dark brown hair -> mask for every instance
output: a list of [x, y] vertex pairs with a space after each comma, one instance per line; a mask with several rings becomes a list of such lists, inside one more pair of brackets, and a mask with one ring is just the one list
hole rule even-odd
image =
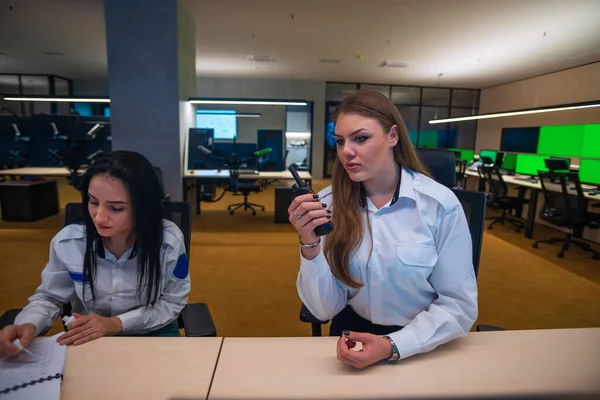
[[[348, 175], [338, 157], [336, 157], [332, 179], [333, 208], [332, 219], [335, 229], [328, 237], [324, 246], [324, 253], [332, 272], [340, 281], [349, 286], [355, 288], [361, 287], [362, 283], [355, 280], [351, 277], [348, 268], [352, 254], [362, 241], [364, 236], [363, 218], [360, 202], [360, 191], [361, 183], [352, 181]], [[335, 124], [341, 114], [353, 114], [377, 120], [387, 135], [396, 124], [399, 137], [398, 143], [393, 148], [394, 157], [397, 163], [406, 168], [417, 171], [429, 176], [428, 172], [419, 159], [410, 140], [406, 126], [400, 113], [391, 100], [380, 93], [366, 90], [359, 90], [344, 100], [337, 109], [334, 119]]]

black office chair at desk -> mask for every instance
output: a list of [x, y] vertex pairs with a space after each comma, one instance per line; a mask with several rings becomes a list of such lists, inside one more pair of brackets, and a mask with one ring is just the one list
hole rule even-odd
[[252, 215], [256, 215], [256, 209], [253, 207], [259, 207], [263, 212], [266, 208], [262, 205], [248, 202], [248, 197], [251, 192], [258, 193], [261, 191], [261, 186], [259, 180], [243, 180], [239, 179], [239, 171], [234, 162], [230, 167], [230, 181], [229, 190], [233, 193], [241, 192], [244, 197], [244, 201], [239, 203], [232, 204], [228, 206], [228, 210], [231, 216], [236, 210], [242, 207], [246, 210], [251, 208], [252, 212]]
[[571, 245], [577, 246], [588, 252], [593, 253], [594, 260], [600, 260], [600, 253], [592, 249], [588, 243], [572, 239], [572, 235], [579, 239], [582, 235], [584, 228], [600, 229], [600, 214], [588, 212], [588, 201], [584, 196], [579, 178], [577, 173], [539, 172], [540, 181], [544, 198], [544, 204], [539, 217], [553, 225], [567, 228], [574, 233], [568, 233], [563, 237], [555, 237], [548, 239], [535, 241], [531, 246], [537, 248], [540, 243], [563, 243], [557, 257], [562, 258]]
[[[486, 207], [486, 197], [483, 192], [459, 190], [460, 189], [451, 189], [461, 203], [465, 213], [468, 223], [472, 241], [472, 260], [476, 278], [478, 275], [483, 239], [485, 213]], [[322, 336], [322, 325], [326, 324], [330, 321], [322, 321], [316, 318], [308, 309], [303, 303], [300, 312], [300, 321], [311, 324], [312, 336]], [[490, 325], [481, 324], [476, 327], [476, 331], [482, 331], [503, 330], [503, 328]]]
[[[180, 314], [178, 318], [178, 324], [180, 329], [184, 329], [185, 335], [189, 337], [216, 337], [216, 328], [212, 319], [208, 306], [204, 303], [192, 303], [185, 306]], [[190, 204], [185, 202], [167, 202], [163, 204], [163, 218], [173, 222], [179, 227], [183, 234], [187, 254], [190, 258], [191, 223]], [[65, 215], [64, 226], [74, 223], [78, 223], [83, 222], [82, 215], [82, 203], [68, 203], [65, 208]], [[20, 309], [13, 309], [7, 311], [0, 319], [0, 329], [13, 323]], [[63, 307], [62, 315], [71, 315], [71, 304], [67, 303]]]
[[510, 216], [511, 210], [516, 210], [522, 202], [527, 203], [528, 201], [515, 196], [508, 196], [508, 187], [503, 178], [498, 166], [494, 165], [488, 165], [482, 164], [479, 168], [480, 173], [485, 177], [485, 181], [489, 188], [488, 199], [488, 203], [494, 208], [500, 209], [501, 213], [501, 217], [490, 217], [485, 219], [494, 219], [487, 229], [492, 229], [495, 224], [499, 222], [502, 226], [507, 221], [516, 227], [515, 231], [518, 232], [524, 227], [524, 222]]

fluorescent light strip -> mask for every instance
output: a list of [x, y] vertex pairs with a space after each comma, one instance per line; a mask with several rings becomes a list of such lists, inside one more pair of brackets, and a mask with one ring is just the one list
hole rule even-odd
[[214, 104], [237, 105], [278, 105], [301, 106], [306, 106], [308, 102], [296, 102], [274, 101], [248, 101], [226, 100], [189, 100], [190, 103], [195, 104]]
[[591, 104], [574, 106], [569, 106], [552, 108], [533, 110], [525, 110], [519, 111], [488, 114], [460, 117], [442, 119], [432, 120], [429, 121], [429, 124], [433, 124], [464, 121], [485, 119], [532, 114], [571, 110], [589, 108], [596, 107], [600, 107], [600, 103], [595, 104]]
[[110, 103], [110, 99], [106, 98], [68, 98], [36, 97], [4, 97], [4, 100], [11, 101], [22, 101], [45, 102], [81, 102], [104, 103]]

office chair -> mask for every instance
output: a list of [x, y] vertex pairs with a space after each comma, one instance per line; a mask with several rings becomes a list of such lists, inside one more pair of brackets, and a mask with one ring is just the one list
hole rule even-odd
[[466, 173], [468, 162], [465, 160], [456, 159], [456, 183], [458, 188], [462, 189], [466, 189]]
[[232, 216], [238, 208], [244, 207], [244, 210], [251, 209], [252, 211], [252, 215], [256, 215], [256, 209], [253, 207], [260, 207], [263, 212], [266, 208], [262, 205], [248, 202], [248, 195], [253, 192], [258, 193], [262, 190], [258, 180], [240, 180], [238, 167], [233, 162], [230, 167], [230, 183], [229, 190], [234, 193], [241, 192], [244, 197], [244, 201], [242, 202], [229, 205], [227, 209]]
[[417, 155], [426, 168], [430, 171], [433, 179], [445, 186], [452, 188], [456, 187], [456, 170], [455, 155], [453, 151], [444, 149], [432, 148], [416, 148]]
[[163, 194], [163, 202], [169, 201], [170, 199], [170, 194], [166, 193], [165, 194], [164, 186], [164, 182], [163, 178], [162, 171], [160, 167], [154, 166], [154, 169], [158, 179], [161, 191]]
[[[186, 337], [216, 337], [216, 328], [212, 319], [208, 306], [204, 303], [192, 303], [185, 306], [179, 316], [177, 321], [180, 329], [184, 329]], [[190, 204], [186, 202], [169, 202], [163, 204], [162, 214], [164, 219], [167, 219], [175, 223], [183, 233], [186, 250], [189, 259], [190, 255], [191, 225]], [[70, 203], [65, 206], [65, 215], [64, 226], [74, 223], [83, 223], [82, 203]], [[0, 329], [7, 325], [13, 324], [14, 320], [21, 309], [12, 309], [4, 313], [0, 319]], [[63, 306], [62, 316], [71, 315], [71, 304], [68, 303]], [[63, 322], [63, 327], [66, 329]]]
[[495, 224], [499, 222], [502, 226], [507, 221], [516, 227], [515, 231], [518, 232], [524, 227], [524, 222], [510, 216], [510, 212], [517, 209], [522, 200], [525, 204], [529, 201], [508, 195], [508, 186], [504, 181], [498, 166], [483, 164], [479, 166], [480, 173], [485, 177], [485, 181], [489, 187], [488, 202], [492, 207], [501, 210], [501, 217], [490, 217], [485, 219], [493, 219], [492, 223], [487, 228], [491, 230]]
[[[477, 279], [482, 248], [486, 205], [486, 197], [484, 192], [460, 190], [455, 188], [451, 189], [461, 203], [467, 219], [472, 241], [472, 260], [476, 279]], [[322, 336], [321, 326], [330, 321], [322, 321], [316, 318], [303, 303], [300, 310], [300, 321], [311, 324], [312, 336]], [[475, 331], [492, 331], [505, 330], [497, 326], [482, 324], [478, 324]]]
[[[600, 229], [600, 214], [588, 212], [588, 201], [584, 196], [579, 178], [577, 173], [539, 172], [540, 181], [544, 198], [544, 204], [539, 217], [553, 225], [564, 227], [572, 231], [575, 237], [581, 237], [585, 227], [596, 229]], [[588, 252], [593, 253], [593, 259], [600, 260], [600, 253], [592, 249], [588, 243], [572, 239], [572, 233], [566, 233], [564, 237], [555, 237], [548, 239], [535, 241], [531, 247], [538, 248], [539, 243], [562, 243], [561, 251], [556, 256], [561, 259], [572, 244]]]

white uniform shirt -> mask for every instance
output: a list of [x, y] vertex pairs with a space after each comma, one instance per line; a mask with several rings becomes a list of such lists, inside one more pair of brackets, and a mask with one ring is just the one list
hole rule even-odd
[[158, 298], [154, 306], [146, 307], [146, 289], [138, 296], [137, 289], [139, 280], [138, 269], [138, 259], [131, 248], [118, 259], [104, 247], [104, 255], [97, 257], [97, 270], [95, 278], [95, 305], [92, 301], [91, 287], [83, 275], [83, 264], [85, 252], [85, 226], [80, 224], [72, 224], [63, 228], [51, 241], [49, 262], [42, 272], [42, 282], [34, 295], [29, 298], [29, 303], [15, 319], [15, 324], [31, 323], [36, 326], [36, 335], [49, 330], [62, 311], [62, 304], [72, 301], [73, 311], [84, 315], [95, 314], [106, 317], [118, 317], [122, 320], [123, 334], [144, 334], [161, 328], [176, 320], [187, 301], [191, 285], [188, 268], [188, 262], [183, 235], [178, 227], [171, 221], [163, 220], [163, 241], [160, 252], [160, 260], [162, 268], [162, 280]]
[[[429, 351], [457, 337], [466, 336], [478, 316], [477, 287], [472, 260], [472, 242], [466, 218], [460, 202], [449, 189], [420, 173], [402, 168], [400, 183], [393, 199], [378, 210], [367, 197], [362, 200], [366, 206], [363, 210], [365, 238], [351, 259], [349, 270], [354, 279], [365, 284], [356, 290], [344, 284], [333, 275], [322, 251], [311, 261], [301, 256], [301, 266], [297, 281], [299, 297], [315, 317], [321, 320], [331, 319], [348, 305], [360, 316], [376, 324], [404, 326], [403, 329], [389, 335], [396, 344], [402, 358]], [[320, 199], [331, 210], [332, 190], [330, 185], [319, 193]], [[368, 260], [371, 245], [366, 218], [371, 220], [373, 246], [372, 257]], [[322, 237], [321, 250], [326, 238]]]

